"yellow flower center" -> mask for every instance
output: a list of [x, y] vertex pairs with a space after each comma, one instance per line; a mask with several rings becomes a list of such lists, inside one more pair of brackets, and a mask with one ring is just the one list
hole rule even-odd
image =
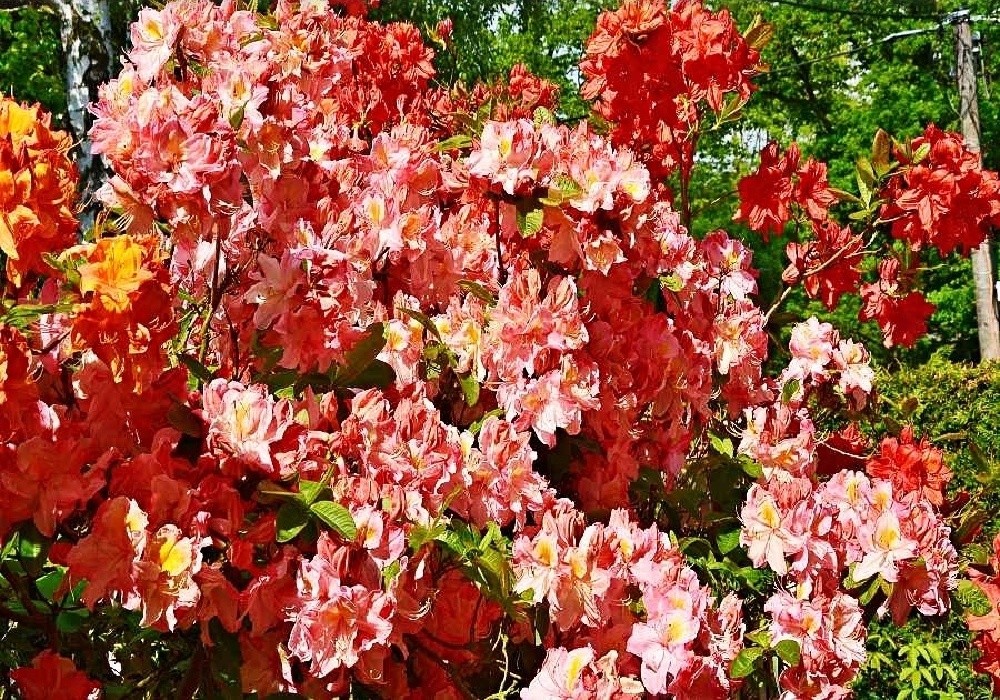
[[189, 568], [193, 560], [191, 544], [189, 540], [177, 540], [170, 536], [160, 546], [158, 553], [161, 571], [171, 576], [176, 577]]
[[773, 500], [771, 498], [767, 498], [760, 504], [759, 509], [758, 516], [761, 522], [767, 527], [771, 529], [775, 529], [779, 527], [781, 523], [781, 518]]

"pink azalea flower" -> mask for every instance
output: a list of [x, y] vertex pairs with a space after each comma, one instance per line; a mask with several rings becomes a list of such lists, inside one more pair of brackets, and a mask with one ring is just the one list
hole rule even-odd
[[128, 58], [135, 64], [140, 79], [147, 82], [152, 81], [171, 57], [181, 26], [174, 13], [175, 6], [170, 5], [160, 11], [147, 8], [140, 11], [136, 22], [132, 25], [131, 34], [133, 48]]
[[863, 524], [859, 533], [859, 539], [864, 556], [853, 572], [854, 581], [864, 581], [876, 574], [880, 574], [885, 581], [893, 582], [897, 580], [900, 562], [916, 556], [916, 544], [904, 536], [897, 515], [890, 509], [879, 514], [874, 520]]
[[230, 382], [221, 378], [212, 381], [205, 389], [203, 396], [204, 413], [208, 424], [208, 445], [223, 455], [229, 455], [253, 467], [268, 473], [278, 473], [282, 469], [271, 449], [281, 440], [292, 421], [291, 405], [286, 401], [275, 401], [263, 384], [246, 387], [238, 382]]
[[594, 650], [589, 646], [568, 651], [564, 648], [555, 648], [548, 651], [542, 667], [526, 689], [521, 692], [521, 700], [583, 700], [593, 697], [592, 689], [588, 689], [582, 679], [585, 672], [593, 673], [592, 665], [595, 658]]
[[833, 360], [834, 344], [836, 340], [835, 332], [831, 324], [819, 322], [815, 317], [811, 317], [805, 322], [797, 324], [792, 330], [790, 344], [790, 349], [794, 363], [800, 366], [805, 374], [820, 377], [824, 375], [827, 365]]
[[535, 181], [539, 175], [538, 165], [535, 161], [537, 149], [534, 125], [529, 121], [523, 119], [515, 122], [499, 122], [491, 121], [486, 124], [478, 146], [470, 155], [468, 161], [470, 173], [486, 178], [501, 186], [504, 191], [512, 195], [523, 186]]
[[369, 589], [362, 585], [345, 586], [328, 573], [317, 571], [323, 567], [314, 561], [303, 563], [299, 586], [302, 603], [295, 617], [288, 641], [289, 653], [304, 662], [310, 662], [310, 671], [315, 677], [323, 678], [340, 668], [352, 668], [358, 664], [362, 654], [387, 643], [391, 630], [392, 601], [387, 594]]
[[740, 538], [742, 545], [748, 548], [748, 555], [755, 566], [762, 566], [765, 562], [773, 571], [783, 576], [789, 570], [785, 557], [801, 550], [801, 544], [788, 528], [785, 521], [786, 515], [779, 507], [776, 498], [758, 485], [753, 485], [750, 490], [747, 501], [741, 513], [743, 528]]

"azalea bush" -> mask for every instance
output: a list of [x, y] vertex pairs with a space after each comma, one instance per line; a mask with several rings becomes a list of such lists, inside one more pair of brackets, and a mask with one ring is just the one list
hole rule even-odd
[[[750, 249], [724, 230], [693, 238], [698, 135], [732, 127], [753, 92], [770, 26], [759, 22], [741, 32], [728, 14], [691, 1], [629, 0], [599, 18], [580, 67], [592, 119], [561, 125], [555, 86], [518, 67], [497, 84], [445, 85], [435, 79], [434, 53], [413, 25], [371, 23], [361, 3], [279, 0], [269, 14], [204, 0], [183, 0], [140, 12], [122, 73], [102, 89], [91, 140], [112, 171], [92, 230], [77, 231], [70, 144], [41, 111], [5, 99], [0, 108], [0, 251], [4, 252], [0, 479], [0, 609], [10, 681], [24, 697], [438, 697], [607, 698], [846, 697], [863, 662], [869, 620], [1000, 614], [988, 557], [959, 554], [985, 521], [973, 496], [946, 490], [952, 475], [937, 447], [904, 425], [871, 441], [864, 431], [878, 421], [868, 350], [813, 317], [782, 328], [780, 306], [795, 287], [832, 308], [845, 296], [861, 296], [861, 319], [877, 322], [886, 345], [913, 345], [933, 308], [918, 287], [923, 256], [969, 253], [1000, 220], [1000, 182], [956, 136], [931, 126], [914, 140], [878, 132], [852, 194], [830, 188], [824, 164], [774, 142], [740, 185], [734, 233], [788, 237], [784, 294], [762, 309]], [[997, 645], [983, 642], [981, 669], [996, 672]], [[433, 33], [447, 43], [447, 22]]]

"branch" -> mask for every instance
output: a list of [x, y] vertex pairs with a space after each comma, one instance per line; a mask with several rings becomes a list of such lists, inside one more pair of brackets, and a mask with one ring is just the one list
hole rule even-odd
[[821, 103], [815, 92], [812, 79], [810, 65], [802, 61], [801, 57], [795, 46], [791, 45], [791, 53], [796, 62], [797, 69], [810, 102], [815, 108], [817, 116], [826, 133], [831, 133], [833, 128], [826, 110]]
[[[808, 270], [803, 273], [798, 280], [786, 287], [780, 296], [772, 305], [765, 314], [763, 318], [764, 326], [768, 323], [773, 314], [787, 298], [793, 289], [802, 281], [809, 277], [817, 274], [828, 268], [846, 254], [848, 250], [851, 246], [849, 242], [836, 251], [831, 256], [816, 267]], [[863, 243], [862, 247], [855, 255], [859, 256], [872, 251], [868, 250], [874, 239], [875, 230], [871, 231], [872, 238]], [[864, 230], [861, 235], [863, 240]]]

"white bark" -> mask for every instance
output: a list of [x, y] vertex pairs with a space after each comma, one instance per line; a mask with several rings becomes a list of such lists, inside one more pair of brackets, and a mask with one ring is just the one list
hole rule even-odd
[[[972, 254], [972, 261], [976, 298], [977, 318], [981, 361], [1000, 361], [1000, 313], [998, 309], [994, 281], [990, 239], [985, 240]], [[959, 19], [955, 27], [957, 73], [960, 96], [960, 115], [962, 132], [968, 148], [975, 153], [980, 153], [980, 121], [978, 105], [977, 82], [973, 52], [972, 34], [968, 15]]]
[[104, 177], [100, 162], [96, 162], [92, 154], [87, 134], [93, 120], [87, 107], [97, 99], [98, 86], [110, 79], [114, 53], [109, 0], [54, 0], [53, 4], [60, 18], [64, 73], [68, 105], [68, 121], [79, 150], [78, 159], [82, 188], [85, 199], [95, 191]]

